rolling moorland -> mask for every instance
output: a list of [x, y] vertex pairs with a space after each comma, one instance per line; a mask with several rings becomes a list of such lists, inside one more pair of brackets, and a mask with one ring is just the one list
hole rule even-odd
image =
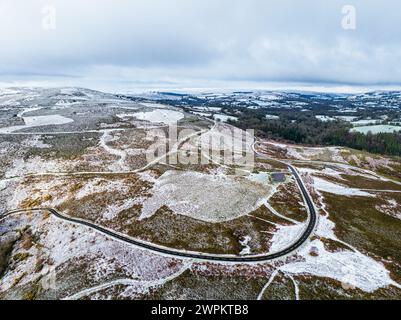
[[[0, 88], [0, 299], [401, 299], [401, 171], [400, 150], [401, 94], [396, 92], [374, 92], [361, 95], [337, 95], [313, 93], [269, 92], [244, 92], [188, 94], [155, 92], [139, 95], [111, 94], [80, 88]], [[167, 126], [176, 123], [182, 136], [161, 156], [149, 163], [147, 157], [153, 144], [173, 141]], [[254, 166], [249, 168], [222, 162], [222, 151], [229, 150], [240, 157], [244, 149], [254, 155]], [[255, 129], [256, 141], [223, 139], [236, 129]], [[184, 162], [192, 156], [202, 160], [197, 163]], [[184, 161], [171, 164], [171, 157], [178, 157]], [[212, 150], [217, 157], [213, 158], [203, 150]], [[216, 138], [223, 144], [209, 144]]]

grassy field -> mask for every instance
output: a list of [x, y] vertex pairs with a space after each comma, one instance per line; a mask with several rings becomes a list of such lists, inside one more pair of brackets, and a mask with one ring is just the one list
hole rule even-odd
[[330, 194], [323, 194], [330, 214], [330, 219], [334, 221], [336, 225], [335, 231], [338, 238], [354, 246], [359, 250], [384, 262], [391, 273], [392, 278], [397, 282], [401, 282], [401, 220], [382, 213], [376, 209], [376, 206], [384, 201], [376, 198], [360, 197], [340, 197]]

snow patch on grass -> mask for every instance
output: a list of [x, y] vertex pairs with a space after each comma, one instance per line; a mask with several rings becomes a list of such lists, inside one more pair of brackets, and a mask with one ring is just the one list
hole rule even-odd
[[317, 190], [321, 191], [338, 195], [349, 196], [356, 196], [375, 197], [372, 194], [362, 190], [348, 187], [333, 183], [318, 177], [313, 177], [314, 185], [314, 186]]
[[32, 157], [26, 160], [20, 158], [14, 159], [13, 164], [11, 169], [6, 172], [6, 176], [7, 178], [16, 176], [20, 176], [26, 174], [35, 174], [47, 172], [63, 172], [65, 169], [65, 165], [63, 161], [49, 160], [45, 160], [38, 156]]
[[139, 202], [133, 199], [129, 199], [119, 204], [113, 204], [108, 206], [103, 214], [103, 219], [106, 220], [111, 220], [118, 216], [119, 213], [125, 210], [131, 209], [134, 204], [138, 203]]
[[251, 252], [251, 247], [250, 249], [249, 242], [253, 239], [249, 236], [245, 236], [244, 239], [240, 240], [240, 245], [244, 247], [240, 253], [240, 255], [249, 255]]
[[221, 114], [215, 114], [214, 117], [215, 120], [219, 120], [223, 122], [227, 122], [228, 120], [237, 121], [238, 119], [237, 117]]
[[78, 200], [96, 193], [109, 192], [127, 192], [128, 188], [123, 182], [119, 181], [107, 181], [105, 184], [105, 180], [100, 178], [95, 178], [95, 179], [88, 181], [77, 193], [75, 197]]
[[[305, 259], [303, 261], [290, 263], [280, 267], [280, 270], [294, 274], [309, 274], [321, 277], [328, 277], [358, 288], [366, 292], [372, 292], [383, 287], [394, 284], [389, 272], [382, 264], [360, 253], [349, 251], [330, 252], [326, 250], [322, 242], [315, 239], [297, 253]], [[309, 254], [311, 247], [316, 247], [319, 253], [317, 257]]]
[[274, 234], [270, 242], [271, 243], [270, 248], [270, 252], [278, 252], [288, 247], [292, 243], [294, 242], [301, 236], [305, 229], [305, 224], [295, 224], [297, 225], [285, 226], [278, 226], [278, 230]]
[[180, 120], [184, 118], [184, 114], [178, 111], [166, 109], [158, 109], [147, 112], [140, 112], [129, 114], [120, 114], [116, 116], [123, 119], [132, 117], [139, 120], [148, 121], [154, 123], [163, 123], [167, 125], [176, 124]]
[[125, 164], [125, 160], [128, 154], [124, 151], [119, 149], [113, 148], [108, 145], [109, 142], [113, 142], [117, 140], [118, 140], [118, 138], [110, 134], [114, 131], [112, 130], [105, 130], [105, 131], [100, 140], [100, 145], [104, 150], [113, 155], [119, 158], [118, 161], [117, 161], [109, 166], [109, 170], [114, 171], [119, 171], [128, 170], [127, 166]]
[[236, 178], [223, 175], [211, 175], [195, 172], [188, 172], [168, 171], [159, 178], [155, 184], [152, 191], [153, 196], [144, 201], [142, 212], [140, 219], [151, 217], [161, 206], [167, 206], [176, 213], [209, 222], [219, 222], [231, 220], [246, 214], [256, 209], [258, 205], [269, 193], [270, 187], [259, 183], [252, 182], [245, 178]]
[[[73, 298], [75, 293], [82, 297], [95, 291], [82, 287], [83, 283], [69, 283], [59, 276], [59, 270], [63, 268], [68, 275], [69, 269], [73, 270], [77, 262], [86, 260], [94, 262], [87, 265], [79, 265], [83, 272], [89, 275], [90, 283], [85, 286], [100, 286], [100, 290], [107, 279], [112, 279], [117, 272], [125, 278], [138, 285], [138, 289], [134, 286], [126, 293], [128, 298], [147, 291], [151, 287], [157, 287], [174, 278], [191, 266], [191, 262], [184, 262], [171, 258], [162, 256], [109, 238], [89, 228], [62, 221], [52, 216], [44, 220], [42, 211], [29, 214], [22, 214], [9, 218], [10, 223], [9, 228], [21, 228], [28, 223], [31, 227], [32, 233], [39, 235], [37, 242], [41, 245], [33, 246], [28, 250], [23, 250], [19, 247], [15, 248], [13, 253], [26, 252], [30, 254], [25, 261], [20, 262], [11, 270], [4, 275], [0, 284], [0, 292], [11, 290], [18, 294], [18, 290], [15, 286], [29, 285], [49, 275], [50, 268], [46, 265], [40, 272], [35, 270], [36, 261], [39, 256], [46, 261], [51, 261], [51, 270], [56, 273], [55, 284], [58, 293], [61, 288], [66, 288]], [[57, 296], [58, 300], [66, 296]], [[18, 285], [16, 285], [16, 279], [18, 279]]]
[[25, 125], [12, 126], [8, 127], [0, 128], [0, 133], [4, 134], [5, 133], [11, 133], [18, 130], [34, 127], [52, 125], [58, 125], [67, 124], [73, 122], [74, 120], [63, 116], [57, 115], [48, 115], [44, 116], [40, 116], [24, 117], [23, 118]]

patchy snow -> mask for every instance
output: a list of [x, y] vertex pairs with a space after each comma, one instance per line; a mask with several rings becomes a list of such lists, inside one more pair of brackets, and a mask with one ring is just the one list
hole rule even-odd
[[17, 117], [21, 117], [19, 118], [23, 117], [23, 115], [29, 112], [37, 111], [38, 110], [42, 109], [42, 107], [31, 107], [29, 108], [25, 108], [17, 114]]
[[353, 116], [335, 116], [336, 119], [339, 119], [347, 122], [351, 122], [357, 119], [359, 117]]
[[362, 126], [356, 127], [351, 129], [351, 132], [357, 132], [361, 133], [366, 134], [370, 131], [372, 134], [383, 133], [390, 133], [397, 132], [401, 131], [401, 126], [389, 125], [373, 125], [369, 126]]
[[290, 147], [290, 145], [285, 144], [273, 141], [267, 141], [269, 142], [265, 142], [269, 145], [271, 145], [284, 149], [288, 147]]
[[251, 181], [263, 184], [267, 184], [270, 180], [270, 174], [266, 172], [261, 172], [257, 173], [252, 173], [247, 176], [247, 178]]
[[29, 174], [34, 174], [50, 172], [61, 172], [65, 171], [65, 162], [58, 160], [43, 159], [37, 155], [36, 157], [32, 157], [26, 160], [22, 158], [18, 158], [13, 160], [13, 164], [11, 168], [5, 174], [6, 178], [7, 178]]
[[141, 199], [129, 199], [125, 201], [123, 201], [120, 203], [115, 203], [106, 207], [102, 217], [104, 221], [105, 220], [111, 220], [118, 216], [119, 213], [125, 210], [127, 210], [131, 208], [137, 203], [141, 201]]
[[140, 220], [151, 216], [161, 207], [165, 205], [171, 209], [174, 213], [209, 222], [219, 222], [231, 220], [247, 214], [257, 208], [259, 203], [264, 200], [270, 189], [269, 186], [253, 182], [245, 178], [238, 178], [221, 175], [211, 175], [195, 172], [190, 172], [168, 171], [159, 178], [152, 189], [152, 197], [144, 201]]
[[212, 112], [220, 112], [222, 108], [218, 107], [201, 107], [195, 106], [197, 107], [193, 107], [193, 109], [201, 111]]
[[295, 242], [302, 234], [306, 228], [306, 224], [295, 224], [297, 225], [283, 226], [278, 226], [278, 230], [274, 234], [270, 242], [271, 243], [270, 248], [270, 252], [275, 253], [273, 252], [278, 252], [288, 247], [290, 244]]
[[[320, 240], [314, 240], [304, 247], [297, 253], [304, 258], [304, 261], [294, 262], [286, 264], [279, 269], [282, 271], [294, 274], [309, 274], [321, 277], [328, 277], [358, 288], [366, 292], [372, 292], [383, 287], [394, 284], [389, 272], [382, 264], [358, 252], [346, 251], [330, 252], [326, 250], [323, 244]], [[309, 254], [311, 247], [315, 247], [319, 253], [317, 257]]]
[[11, 133], [18, 130], [34, 127], [52, 125], [58, 125], [67, 124], [73, 122], [74, 120], [63, 116], [57, 115], [48, 115], [44, 116], [40, 116], [24, 117], [23, 118], [25, 125], [20, 125], [1, 128], [0, 129], [0, 133], [4, 134], [5, 133]]
[[207, 106], [208, 110], [215, 112], [217, 112], [221, 111], [222, 108], [220, 107], [208, 107]]
[[142, 103], [144, 102], [140, 103], [140, 104], [149, 108], [166, 109], [170, 107], [171, 106], [161, 104], [159, 103]]
[[396, 201], [397, 200], [391, 199], [387, 199], [386, 203], [381, 205], [377, 205], [376, 208], [379, 211], [389, 215], [396, 218], [401, 219], [401, 204]]
[[193, 114], [205, 117], [211, 117], [212, 115], [211, 113], [199, 112], [192, 112]]
[[315, 116], [316, 118], [317, 119], [323, 122], [328, 122], [333, 121], [336, 119], [328, 116], [322, 115], [317, 115]]
[[253, 239], [249, 236], [245, 236], [243, 240], [240, 241], [240, 245], [244, 247], [240, 253], [240, 255], [249, 255], [251, 252], [251, 248], [250, 250], [249, 242]]
[[64, 298], [64, 300], [77, 300], [87, 296], [95, 294], [103, 290], [116, 286], [120, 285], [127, 286], [121, 294], [121, 296], [127, 298], [132, 297], [139, 293], [141, 294], [145, 294], [149, 292], [151, 288], [161, 287], [168, 282], [178, 277], [191, 267], [190, 263], [187, 263], [177, 272], [165, 278], [162, 278], [150, 281], [146, 281], [129, 278], [113, 280], [90, 288], [85, 289], [71, 296]]
[[341, 153], [343, 149], [338, 147], [301, 147], [297, 145], [288, 144], [280, 143], [273, 141], [268, 141], [263, 144], [267, 147], [273, 146], [285, 150], [287, 153], [287, 157], [292, 158], [299, 160], [319, 160], [319, 156], [325, 158], [330, 157], [331, 161], [339, 162], [344, 164], [346, 162], [342, 156]]
[[157, 177], [155, 173], [151, 171], [146, 171], [142, 172], [139, 172], [138, 175], [139, 176], [141, 180], [151, 182], [152, 184], [156, 183], [157, 179]]
[[287, 156], [300, 160], [309, 160], [314, 157], [318, 157], [324, 154], [324, 152], [328, 150], [327, 149], [321, 148], [310, 148], [306, 147], [302, 148], [293, 146], [285, 146], [287, 147], [283, 147], [287, 150]]
[[327, 148], [313, 147], [301, 147], [293, 145], [280, 143], [272, 141], [269, 141], [267, 145], [267, 146], [272, 145], [281, 149], [282, 149], [286, 150], [287, 154], [287, 158], [288, 157], [300, 160], [308, 160], [312, 158], [313, 157], [317, 157], [321, 155], [326, 151], [327, 151]]
[[[372, 171], [350, 166], [351, 165], [336, 163], [335, 165], [335, 169], [328, 167], [326, 167], [322, 170], [313, 169], [309, 168], [299, 168], [300, 173], [306, 173], [314, 175], [322, 175], [322, 174], [334, 177], [338, 179], [346, 180], [341, 175], [356, 176], [364, 177], [368, 179], [378, 180], [383, 181], [388, 181], [392, 182], [397, 183], [392, 180], [378, 175]], [[371, 159], [370, 157], [366, 157], [364, 161], [369, 162], [370, 166], [384, 166], [389, 163], [385, 161]], [[331, 167], [335, 164], [330, 164]]]
[[[185, 260], [169, 258], [106, 237], [89, 228], [60, 221], [53, 217], [42, 219], [42, 214], [30, 213], [16, 217], [13, 222], [19, 229], [28, 224], [40, 233], [40, 246], [30, 248], [31, 257], [9, 270], [0, 283], [0, 291], [8, 290], [19, 276], [23, 276], [20, 285], [35, 282], [35, 277], [46, 276], [47, 268], [37, 273], [34, 269], [39, 247], [43, 249], [56, 267], [86, 259], [97, 262], [89, 265], [84, 272], [93, 276], [94, 282], [89, 284], [90, 288], [72, 287], [71, 298], [84, 297], [89, 294], [94, 298], [99, 290], [121, 285], [122, 295], [131, 298], [136, 294], [149, 292], [149, 288], [160, 286], [184, 272], [188, 267]], [[263, 172], [245, 177], [228, 177], [223, 166], [216, 169], [210, 169], [209, 174], [195, 172], [169, 171], [160, 177], [156, 171], [139, 172], [140, 179], [155, 184], [148, 199], [129, 197], [104, 207], [101, 218], [106, 221], [115, 218], [120, 212], [138, 204], [143, 204], [142, 219], [151, 216], [161, 205], [166, 205], [175, 213], [210, 222], [228, 221], [246, 214], [263, 204], [274, 189], [269, 184], [268, 173]], [[330, 219], [323, 202], [322, 209], [328, 216], [320, 216], [314, 235], [327, 238], [347, 245], [335, 252], [328, 252], [319, 238], [308, 242], [297, 251], [297, 260], [283, 264], [279, 267], [294, 283], [297, 298], [299, 289], [293, 275], [308, 274], [335, 279], [369, 292], [394, 283], [384, 265], [363, 254], [351, 246], [336, 238], [334, 231], [335, 225]], [[4, 207], [18, 208], [23, 200], [50, 197], [41, 203], [45, 206], [54, 206], [71, 198], [72, 192], [63, 192], [69, 190], [67, 181], [53, 176], [42, 180], [34, 179], [20, 183], [18, 179], [0, 180], [0, 190], [11, 197], [4, 197]], [[351, 188], [312, 175], [326, 175], [341, 178], [341, 174], [364, 175], [343, 166], [339, 171], [329, 168], [320, 171], [309, 169], [299, 169], [314, 183], [318, 196], [323, 191], [345, 196], [374, 196], [364, 190]], [[15, 159], [12, 168], [6, 173], [7, 177], [29, 173], [54, 172], [65, 172], [66, 163], [33, 157], [26, 159]], [[165, 105], [146, 105], [153, 108], [151, 112], [127, 113], [119, 116], [168, 124], [184, 117], [183, 113], [171, 110]], [[77, 200], [101, 192], [130, 192], [123, 182], [94, 179], [75, 191]], [[281, 250], [296, 240], [303, 231], [305, 224], [295, 223], [289, 226], [275, 225], [278, 232], [272, 233], [271, 248], [273, 252]], [[338, 148], [306, 148], [282, 145], [294, 158], [307, 160], [320, 154], [343, 162]], [[101, 144], [106, 151], [118, 157], [115, 162], [123, 165], [126, 154], [137, 154], [137, 149], [128, 150], [126, 145], [114, 147], [112, 143], [117, 136], [104, 131]], [[41, 108], [32, 107], [17, 114], [26, 121], [24, 127], [64, 123], [58, 116], [23, 117], [28, 113]], [[208, 143], [206, 138], [230, 136], [222, 131], [229, 125], [218, 123], [213, 130], [199, 138], [201, 144]], [[20, 143], [24, 147], [49, 148], [36, 133]], [[379, 208], [385, 213], [400, 213], [399, 203], [385, 194], [386, 203]], [[242, 141], [233, 141], [222, 147], [216, 145], [216, 150], [228, 148], [239, 152], [243, 146]], [[246, 236], [239, 241], [243, 248], [241, 255], [251, 254], [249, 244], [252, 240], [250, 236]], [[385, 160], [366, 157], [365, 161], [372, 167], [383, 165]], [[121, 278], [113, 278], [121, 270], [125, 271]], [[311, 255], [311, 248], [315, 248], [316, 256]], [[221, 111], [208, 108], [204, 112]], [[263, 264], [263, 268], [269, 268], [270, 264]], [[0, 152], [6, 153], [7, 149], [2, 148]], [[233, 270], [239, 266], [232, 264]], [[150, 142], [153, 136], [147, 136]]]
[[77, 193], [75, 199], [79, 200], [87, 196], [89, 196], [95, 193], [110, 192], [114, 192], [118, 191], [123, 192], [127, 192], [128, 188], [122, 181], [105, 181], [104, 179], [98, 178], [94, 178], [96, 179], [89, 180]]
[[[172, 258], [166, 257], [114, 240], [103, 235], [90, 228], [62, 221], [52, 216], [43, 220], [43, 212], [36, 212], [28, 215], [21, 214], [9, 219], [15, 227], [21, 227], [27, 224], [31, 226], [33, 233], [40, 232], [39, 246], [33, 246], [27, 251], [30, 255], [25, 261], [18, 263], [14, 269], [7, 272], [0, 283], [0, 292], [4, 292], [13, 288], [16, 279], [20, 278], [18, 285], [23, 286], [34, 282], [38, 279], [54, 274], [54, 284], [58, 289], [67, 288], [72, 298], [77, 294], [76, 298], [98, 291], [90, 288], [81, 287], [82, 283], [71, 283], [63, 281], [58, 274], [58, 269], [74, 268], [75, 264], [81, 260], [87, 259], [97, 263], [82, 265], [84, 272], [89, 273], [93, 288], [99, 287], [100, 291], [106, 284], [104, 279], [113, 279], [113, 275], [119, 273], [139, 286], [130, 286], [134, 283], [123, 283], [132, 289], [126, 297], [134, 297], [138, 293], [148, 292], [150, 287], [157, 287], [172, 279], [191, 267], [191, 261], [182, 262]], [[47, 266], [38, 272], [34, 269], [39, 256], [52, 263], [51, 267]], [[60, 295], [58, 299], [66, 297]], [[13, 250], [21, 250], [20, 247]]]
[[353, 122], [351, 123], [355, 126], [363, 126], [373, 124], [379, 124], [383, 122], [383, 120], [379, 119], [364, 119], [362, 120], [361, 120]]
[[298, 300], [296, 301], [300, 300], [299, 295], [299, 287], [297, 283], [291, 274], [290, 276], [289, 274], [289, 277], [292, 281], [294, 286], [295, 300]]
[[127, 156], [126, 152], [122, 150], [110, 147], [107, 143], [112, 142], [118, 140], [118, 138], [114, 136], [113, 138], [112, 134], [113, 130], [105, 130], [100, 140], [100, 146], [105, 149], [104, 150], [113, 155], [119, 158], [118, 161], [117, 161], [109, 166], [109, 170], [114, 171], [119, 171], [128, 170], [128, 168], [125, 164], [125, 160]]
[[41, 140], [41, 136], [39, 135], [34, 135], [22, 141], [21, 144], [23, 147], [45, 149], [51, 148], [51, 145], [47, 144], [46, 144]]
[[[201, 135], [199, 142], [202, 148], [202, 150], [206, 150], [210, 152], [213, 152], [212, 156], [220, 156], [220, 150], [226, 150], [232, 152], [232, 154], [246, 152], [254, 154], [252, 148], [254, 141], [253, 137], [245, 131], [233, 127], [226, 124], [218, 123], [212, 129], [205, 133]], [[218, 150], [217, 155], [215, 151], [215, 150]]]
[[148, 121], [154, 123], [163, 123], [167, 125], [176, 124], [180, 120], [184, 118], [184, 114], [178, 111], [166, 109], [158, 109], [147, 112], [138, 112], [130, 114], [120, 114], [116, 117], [122, 118], [126, 118], [133, 117], [139, 120]]
[[270, 276], [270, 277], [268, 281], [262, 289], [257, 297], [257, 300], [262, 300], [263, 296], [264, 293], [271, 284], [279, 272], [279, 270], [277, 269], [273, 271], [273, 272]]
[[[363, 254], [352, 246], [337, 238], [334, 231], [336, 225], [329, 218], [329, 214], [326, 209], [321, 194], [317, 191], [321, 201], [322, 211], [326, 212], [327, 216], [320, 215], [316, 226], [315, 235], [321, 237], [334, 240], [348, 247], [335, 252], [331, 252], [325, 249], [323, 242], [319, 238], [308, 242], [298, 250], [297, 255], [302, 257], [302, 261], [291, 262], [279, 268], [283, 272], [294, 274], [308, 274], [320, 277], [327, 277], [340, 281], [344, 287], [350, 286], [355, 287], [367, 292], [372, 292], [380, 288], [390, 285], [400, 286], [391, 279], [390, 274], [383, 264]], [[285, 230], [288, 229], [290, 233], [296, 233], [296, 229], [292, 226], [287, 227], [281, 227], [283, 236], [279, 237], [281, 230], [274, 235], [272, 241], [278, 238], [281, 239], [285, 238]], [[311, 255], [312, 250], [318, 254]], [[279, 240], [278, 243], [283, 243], [283, 247], [285, 242]], [[330, 185], [330, 191], [333, 187]], [[337, 187], [333, 188], [338, 191]]]
[[349, 196], [358, 196], [375, 197], [372, 194], [365, 191], [359, 190], [361, 189], [352, 188], [333, 183], [318, 177], [313, 177], [314, 185], [314, 186], [317, 190], [334, 194], [338, 195]]
[[119, 119], [124, 120], [128, 118], [132, 118], [135, 117], [135, 113], [123, 113], [119, 114], [116, 114], [116, 117], [121, 118]]
[[215, 120], [219, 120], [223, 122], [227, 122], [228, 120], [237, 121], [238, 119], [237, 117], [221, 114], [215, 114], [214, 117]]
[[305, 168], [299, 167], [301, 168], [297, 168], [300, 173], [315, 174], [323, 174], [336, 177], [337, 178], [341, 178], [342, 171], [340, 168], [338, 171], [333, 169], [329, 167], [325, 167], [323, 170], [319, 170], [310, 168]]
[[337, 241], [338, 240], [334, 232], [335, 226], [335, 224], [325, 216], [319, 216], [319, 218], [316, 229], [315, 234], [319, 236]]

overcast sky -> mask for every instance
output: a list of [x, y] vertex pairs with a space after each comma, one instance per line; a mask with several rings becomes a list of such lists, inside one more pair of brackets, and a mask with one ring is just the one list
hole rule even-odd
[[[1, 85], [28, 84], [77, 85], [95, 88], [110, 88], [116, 91], [134, 90], [140, 88], [249, 87], [261, 88], [268, 85], [284, 87], [292, 83], [320, 86], [401, 86], [401, 2], [393, 0], [282, 0], [278, 1], [262, 0], [48, 0], [0, 0], [0, 81]], [[345, 30], [342, 26], [344, 5], [353, 5], [356, 10], [356, 29]]]

